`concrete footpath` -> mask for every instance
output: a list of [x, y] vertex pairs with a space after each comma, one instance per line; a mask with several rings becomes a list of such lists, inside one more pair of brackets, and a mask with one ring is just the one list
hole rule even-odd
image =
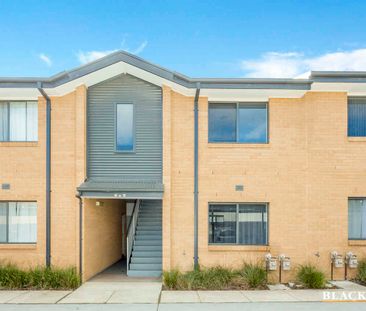
[[[231, 291], [162, 291], [162, 282], [150, 281], [143, 282], [87, 282], [74, 291], [0, 291], [0, 304], [19, 304], [30, 305], [35, 304], [39, 305], [44, 304], [72, 305], [87, 304], [125, 304], [138, 305], [147, 304], [158, 305], [201, 304], [244, 303], [248, 304], [253, 303], [281, 302], [285, 303], [306, 302], [362, 301], [366, 302], [366, 291], [366, 287], [351, 282], [345, 281], [334, 282], [333, 284], [342, 288], [338, 289], [322, 290], [292, 290], [284, 286], [271, 286], [269, 290]], [[364, 304], [366, 311], [366, 303]]]

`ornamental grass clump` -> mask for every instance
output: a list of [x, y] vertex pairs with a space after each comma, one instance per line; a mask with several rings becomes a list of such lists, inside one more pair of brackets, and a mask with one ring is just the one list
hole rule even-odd
[[177, 289], [178, 285], [179, 277], [180, 277], [180, 273], [178, 270], [174, 269], [175, 270], [168, 271], [164, 271], [163, 274], [163, 282], [165, 286], [169, 289]]
[[357, 270], [356, 280], [361, 283], [366, 285], [366, 259], [359, 261], [358, 265]]
[[242, 268], [239, 270], [239, 274], [243, 279], [244, 282], [247, 286], [248, 287], [252, 289], [265, 287], [266, 283], [267, 275], [266, 271], [263, 267], [262, 265], [258, 264], [248, 263], [244, 263]]
[[28, 270], [18, 268], [18, 267], [12, 264], [0, 264], [0, 289], [76, 289], [80, 284], [80, 278], [75, 268], [38, 267], [32, 268]]
[[326, 279], [325, 274], [314, 266], [309, 264], [305, 265], [301, 265], [298, 269], [297, 274], [297, 279], [304, 287], [312, 289], [320, 289], [325, 287], [326, 283]]
[[207, 290], [218, 290], [226, 288], [229, 286], [235, 274], [231, 269], [224, 268], [220, 266], [216, 266], [214, 267], [198, 269], [185, 273], [182, 278], [181, 283], [182, 286], [189, 290], [200, 290], [198, 289]]

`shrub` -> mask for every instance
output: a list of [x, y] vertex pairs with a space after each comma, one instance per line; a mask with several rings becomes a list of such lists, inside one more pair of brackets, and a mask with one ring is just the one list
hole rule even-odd
[[170, 289], [177, 289], [178, 282], [180, 274], [178, 270], [173, 270], [169, 271], [164, 271], [163, 274], [163, 281], [165, 286]]
[[178, 283], [179, 288], [184, 289], [194, 290], [201, 289], [215, 289], [219, 290], [227, 287], [234, 276], [233, 271], [219, 266], [214, 267], [199, 269], [187, 272], [182, 275]]
[[249, 288], [256, 288], [263, 287], [266, 283], [266, 270], [259, 264], [251, 264], [245, 263], [239, 272], [239, 274], [244, 280], [244, 281]]
[[4, 265], [0, 265], [0, 288], [5, 289], [76, 289], [80, 284], [80, 278], [75, 268], [38, 267], [27, 270], [23, 270], [11, 264], [6, 264]]
[[324, 273], [316, 268], [315, 266], [311, 265], [307, 264], [309, 265], [301, 265], [298, 270], [297, 273], [297, 279], [301, 284], [307, 288], [316, 289], [320, 289], [325, 287], [326, 283], [326, 279]]
[[366, 259], [359, 261], [359, 262], [357, 270], [357, 274], [356, 279], [360, 282], [364, 284], [366, 284]]

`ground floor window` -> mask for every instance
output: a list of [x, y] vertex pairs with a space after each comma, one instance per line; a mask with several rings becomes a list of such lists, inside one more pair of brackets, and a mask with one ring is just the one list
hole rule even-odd
[[357, 198], [349, 199], [348, 216], [348, 235], [349, 239], [356, 239], [354, 240], [366, 239], [366, 200], [364, 197], [363, 199]]
[[37, 206], [36, 202], [6, 202], [2, 201], [0, 204], [0, 243], [36, 243], [37, 239]]
[[229, 244], [252, 245], [268, 245], [268, 204], [246, 204], [242, 203], [240, 204], [209, 204], [209, 244]]

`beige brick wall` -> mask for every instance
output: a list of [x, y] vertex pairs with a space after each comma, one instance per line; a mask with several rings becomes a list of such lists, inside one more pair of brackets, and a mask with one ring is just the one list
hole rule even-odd
[[[329, 275], [329, 253], [333, 250], [340, 252], [353, 251], [361, 257], [366, 257], [365, 242], [349, 242], [347, 238], [348, 215], [348, 197], [366, 196], [366, 142], [347, 138], [347, 93], [308, 92], [302, 99], [271, 99], [269, 103], [269, 145], [208, 144], [208, 99], [201, 96], [199, 103], [199, 256], [201, 265], [239, 266], [243, 261], [254, 261], [262, 259], [264, 254], [269, 251], [275, 255], [282, 253], [290, 256], [294, 265], [309, 262], [317, 263]], [[163, 160], [164, 199], [163, 204], [163, 269], [176, 268], [191, 269], [193, 261], [193, 97], [186, 97], [163, 86], [163, 139], [164, 143]], [[52, 98], [52, 232], [51, 255], [53, 264], [64, 266], [79, 266], [79, 211], [76, 188], [85, 178], [85, 119], [86, 87], [80, 86], [73, 92], [64, 96]], [[39, 97], [39, 141], [35, 143], [0, 143], [0, 183], [11, 183], [11, 190], [0, 190], [0, 200], [34, 200], [38, 202], [38, 229], [36, 245], [0, 245], [0, 260], [9, 260], [24, 267], [45, 263], [45, 100]], [[269, 246], [208, 246], [208, 206], [208, 202], [269, 202]], [[113, 239], [100, 246], [94, 245], [92, 237], [99, 237], [106, 223], [117, 214], [116, 201], [111, 203], [112, 208], [103, 216], [89, 201], [84, 208], [86, 215], [84, 233], [85, 280], [117, 259], [120, 245]], [[235, 184], [244, 184], [244, 192], [235, 192]], [[120, 234], [114, 221], [115, 228], [106, 235]], [[343, 277], [343, 270], [337, 270], [335, 275], [338, 279]], [[92, 260], [99, 253], [106, 254], [103, 258]], [[97, 224], [97, 215], [106, 218]], [[91, 229], [93, 221], [98, 226], [96, 231]]]
[[86, 281], [99, 272], [103, 270], [120, 259], [122, 255], [122, 214], [125, 208], [125, 203], [121, 200], [99, 200], [104, 206], [96, 206], [96, 200], [92, 199], [84, 199], [83, 218], [83, 281]]
[[[80, 86], [73, 92], [61, 97], [52, 97], [51, 156], [51, 256], [52, 264], [60, 266], [78, 266], [79, 250], [79, 229], [78, 217], [79, 213], [78, 202], [76, 198], [76, 187], [85, 179], [85, 113], [86, 91], [85, 86]], [[39, 96], [38, 105], [38, 142], [0, 142], [0, 163], [3, 163], [0, 170], [0, 183], [10, 183], [11, 190], [0, 190], [0, 200], [11, 201], [23, 200], [28, 201], [37, 201], [37, 245], [12, 245], [0, 244], [0, 259], [12, 262], [21, 266], [26, 267], [45, 264], [45, 197], [46, 193], [45, 184], [46, 127], [46, 104], [43, 98]]]
[[[199, 102], [199, 256], [201, 265], [239, 266], [243, 261], [258, 261], [269, 251], [276, 256], [282, 253], [290, 256], [294, 265], [309, 262], [319, 265], [326, 273], [330, 274], [329, 253], [333, 250], [343, 253], [350, 250], [362, 257], [366, 257], [365, 247], [348, 241], [348, 197], [357, 196], [366, 196], [366, 179], [364, 178], [366, 169], [366, 142], [354, 141], [347, 138], [347, 93], [330, 93], [308, 92], [302, 99], [270, 99], [269, 104], [269, 145], [208, 144], [208, 100], [202, 96]], [[169, 244], [164, 240], [164, 250], [171, 246], [169, 259], [164, 257], [164, 269], [175, 267], [190, 269], [193, 263], [193, 97], [185, 97], [173, 92], [168, 88], [164, 88], [164, 105], [171, 104], [170, 113], [171, 146], [169, 146], [171, 159], [170, 212], [171, 222], [164, 222], [164, 233], [171, 232]], [[208, 202], [269, 202], [269, 246], [208, 246], [208, 206]], [[235, 191], [235, 184], [243, 184], [245, 189], [242, 193]], [[335, 271], [335, 277], [342, 279], [344, 270]], [[283, 279], [291, 277], [291, 273], [286, 272]], [[314, 255], [319, 252], [320, 258]]]

